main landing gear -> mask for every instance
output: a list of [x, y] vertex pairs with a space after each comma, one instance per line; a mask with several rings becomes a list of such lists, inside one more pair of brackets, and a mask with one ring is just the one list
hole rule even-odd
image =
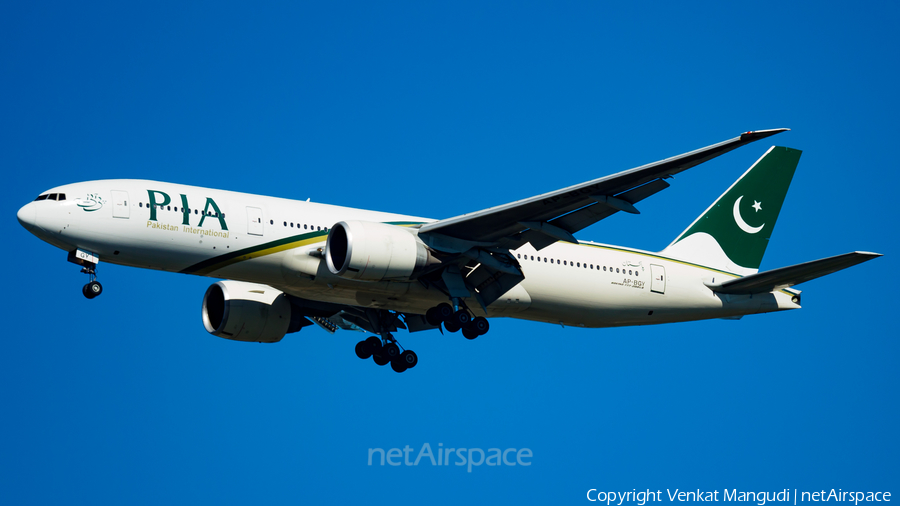
[[417, 355], [411, 350], [402, 350], [390, 333], [385, 333], [381, 338], [374, 336], [370, 336], [366, 340], [358, 342], [355, 348], [356, 355], [361, 359], [365, 360], [371, 357], [377, 365], [382, 366], [386, 365], [390, 363], [392, 369], [396, 372], [401, 373], [416, 366], [418, 362]]
[[436, 326], [443, 324], [446, 330], [454, 333], [462, 329], [463, 336], [470, 340], [474, 339], [487, 333], [490, 327], [487, 319], [483, 317], [473, 317], [467, 308], [461, 307], [455, 311], [451, 305], [446, 303], [442, 303], [427, 311], [425, 316], [429, 324]]
[[82, 287], [82, 293], [87, 299], [92, 299], [98, 296], [102, 293], [102, 286], [96, 279], [96, 272], [94, 268], [89, 267], [85, 267], [80, 271], [89, 275], [90, 281]]

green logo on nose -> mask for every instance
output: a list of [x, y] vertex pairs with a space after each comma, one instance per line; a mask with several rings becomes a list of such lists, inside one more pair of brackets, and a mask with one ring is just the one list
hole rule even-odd
[[85, 199], [78, 199], [76, 203], [77, 206], [83, 209], [87, 212], [92, 212], [101, 209], [103, 205], [107, 202], [98, 195], [100, 194], [93, 193], [88, 195]]

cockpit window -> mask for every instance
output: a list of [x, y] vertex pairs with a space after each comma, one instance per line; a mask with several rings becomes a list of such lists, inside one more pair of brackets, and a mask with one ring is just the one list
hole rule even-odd
[[43, 194], [38, 196], [34, 201], [52, 200], [57, 201], [65, 201], [67, 196], [63, 193], [53, 193], [51, 194]]

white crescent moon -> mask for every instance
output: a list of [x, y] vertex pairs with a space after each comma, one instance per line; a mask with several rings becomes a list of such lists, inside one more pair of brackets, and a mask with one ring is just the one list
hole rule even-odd
[[739, 196], [735, 202], [733, 208], [733, 213], [734, 219], [739, 228], [745, 232], [749, 234], [753, 234], [757, 233], [761, 231], [765, 225], [765, 223], [757, 227], [753, 227], [746, 223], [741, 216], [739, 207], [743, 196]]

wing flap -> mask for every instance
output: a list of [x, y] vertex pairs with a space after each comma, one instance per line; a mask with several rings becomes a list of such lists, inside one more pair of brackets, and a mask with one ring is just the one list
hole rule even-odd
[[605, 199], [554, 219], [548, 222], [571, 233], [581, 230], [619, 211], [633, 212], [637, 209], [631, 211], [625, 206], [614, 204], [615, 200], [621, 200], [630, 206], [670, 186], [667, 182], [661, 179], [657, 179], [648, 183], [623, 193], [619, 194], [612, 198]]
[[881, 256], [881, 254], [866, 252], [852, 252], [844, 254], [785, 267], [746, 276], [717, 284], [706, 284], [709, 288], [716, 292], [726, 294], [751, 294], [768, 292], [789, 287], [839, 271]]

